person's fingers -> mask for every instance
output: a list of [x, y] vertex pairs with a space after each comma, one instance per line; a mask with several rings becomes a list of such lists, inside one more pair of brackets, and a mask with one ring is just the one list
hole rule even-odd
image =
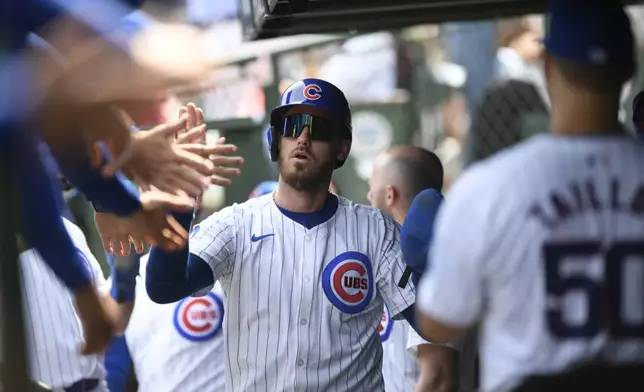
[[198, 126], [204, 124], [205, 124], [205, 116], [203, 110], [200, 108], [196, 108], [196, 118], [197, 120], [196, 125]]
[[102, 175], [107, 178], [112, 178], [116, 172], [123, 169], [130, 161], [132, 157], [132, 148], [127, 148], [119, 156], [105, 164], [101, 169]]
[[217, 140], [216, 144], [225, 144], [226, 142], [226, 137], [221, 137]]
[[197, 171], [203, 175], [207, 176], [212, 174], [215, 166], [215, 164], [208, 159], [184, 150], [179, 147], [174, 149], [178, 162], [192, 168]]
[[188, 143], [180, 146], [181, 149], [197, 154], [201, 156], [218, 155], [226, 155], [234, 153], [238, 151], [238, 147], [236, 145], [228, 144], [222, 144], [206, 145], [194, 143]]
[[241, 174], [241, 170], [239, 168], [231, 167], [219, 166], [215, 168], [215, 175], [221, 177], [231, 177], [238, 176]]
[[179, 119], [187, 116], [187, 108], [185, 106], [181, 106], [183, 107], [179, 108], [177, 117], [179, 118]]
[[235, 167], [240, 166], [244, 163], [244, 159], [241, 157], [233, 157], [214, 155], [212, 155], [208, 158], [216, 165], [215, 172], [219, 166], [230, 167]]
[[176, 140], [176, 144], [185, 145], [191, 143], [198, 143], [201, 138], [205, 137], [206, 129], [206, 125], [201, 125], [196, 127], [195, 127], [186, 132], [179, 135]]
[[191, 129], [198, 125], [197, 120], [196, 106], [192, 103], [190, 103], [186, 106], [187, 110], [188, 117], [187, 124], [187, 129]]
[[121, 256], [123, 255], [125, 251], [123, 241], [124, 237], [122, 236], [117, 236], [112, 239], [110, 243], [112, 251], [111, 253], [117, 256]]
[[122, 248], [121, 256], [129, 256], [131, 252], [131, 248], [130, 244], [129, 237], [125, 236], [120, 242], [121, 250]]
[[181, 247], [185, 245], [189, 237], [188, 231], [171, 215], [167, 215], [166, 220], [170, 230], [163, 232], [166, 234], [166, 238], [170, 240], [179, 247]]
[[213, 185], [225, 187], [229, 186], [232, 182], [231, 180], [227, 178], [221, 177], [212, 176], [211, 179], [211, 184]]
[[176, 176], [168, 176], [168, 182], [175, 191], [171, 192], [172, 194], [181, 195], [185, 195], [191, 197], [197, 197], [202, 194], [204, 190], [202, 185], [201, 176], [198, 176], [194, 171], [190, 169], [177, 174]]
[[145, 245], [143, 239], [139, 238], [138, 236], [134, 236], [130, 235], [129, 240], [130, 244], [134, 247], [134, 249], [137, 254], [141, 254], [143, 253], [145, 249]]
[[151, 191], [140, 194], [140, 198], [143, 207], [147, 212], [157, 208], [164, 208], [184, 212], [192, 211], [195, 205], [194, 199], [186, 196], [181, 196], [159, 191]]
[[149, 137], [153, 137], [158, 135], [170, 138], [170, 137], [174, 138], [176, 134], [186, 129], [187, 119], [186, 117], [182, 117], [178, 119], [178, 120], [159, 125], [155, 127], [151, 130], [147, 132]]
[[111, 238], [103, 234], [102, 234], [100, 230], [98, 230], [100, 239], [101, 239], [102, 244], [105, 251], [105, 252], [110, 253], [112, 252], [111, 247]]

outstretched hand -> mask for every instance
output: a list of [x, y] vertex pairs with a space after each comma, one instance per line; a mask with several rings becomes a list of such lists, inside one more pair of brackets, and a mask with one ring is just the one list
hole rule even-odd
[[241, 173], [239, 166], [243, 164], [244, 160], [242, 156], [228, 156], [237, 152], [238, 148], [236, 145], [226, 144], [226, 138], [222, 137], [213, 145], [206, 145], [206, 128], [203, 110], [190, 103], [179, 110], [179, 118], [186, 118], [186, 129], [178, 134], [176, 142], [183, 150], [200, 156], [209, 159], [214, 165], [213, 173], [210, 178], [210, 184], [221, 186], [227, 186], [231, 184], [231, 177], [240, 175]]
[[179, 147], [172, 139], [179, 131], [185, 128], [186, 118], [177, 121], [160, 125], [151, 130], [134, 134], [129, 153], [124, 154], [105, 165], [102, 170], [105, 176], [113, 176], [119, 170], [124, 169], [131, 173], [139, 185], [150, 185], [161, 191], [176, 195], [183, 196], [197, 197], [204, 191], [209, 184], [215, 168], [213, 163], [207, 159]]

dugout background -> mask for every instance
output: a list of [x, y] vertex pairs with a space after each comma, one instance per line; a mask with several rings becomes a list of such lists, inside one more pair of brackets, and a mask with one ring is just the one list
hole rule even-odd
[[[323, 77], [337, 84], [346, 92], [352, 105], [354, 120], [354, 141], [349, 162], [334, 174], [343, 196], [365, 204], [370, 162], [381, 150], [396, 144], [414, 144], [433, 150], [441, 157], [446, 169], [446, 188], [457, 177], [464, 167], [547, 128], [549, 105], [537, 63], [526, 64], [504, 48], [513, 38], [528, 31], [543, 30], [545, 21], [535, 18], [498, 19], [483, 13], [469, 12], [458, 18], [458, 11], [443, 16], [469, 21], [420, 24], [382, 31], [346, 29], [351, 22], [338, 18], [342, 31], [335, 34], [292, 36], [242, 43], [244, 36], [257, 37], [252, 28], [261, 30], [261, 26], [249, 27], [248, 16], [243, 11], [252, 0], [241, 1], [242, 20], [234, 12], [206, 18], [193, 7], [215, 7], [212, 2], [195, 1], [148, 3], [147, 10], [161, 18], [188, 21], [198, 24], [211, 34], [213, 60], [227, 65], [213, 70], [212, 79], [198, 86], [186, 86], [176, 94], [183, 102], [192, 101], [204, 108], [212, 138], [221, 134], [240, 147], [240, 154], [246, 158], [243, 175], [226, 190], [211, 190], [206, 208], [212, 212], [231, 203], [244, 201], [257, 182], [276, 179], [275, 166], [268, 160], [265, 132], [267, 110], [276, 104], [280, 92], [293, 80], [305, 77]], [[12, 192], [11, 157], [3, 152], [0, 206], [3, 218], [0, 222], [0, 250], [2, 257], [0, 281], [2, 322], [1, 356], [5, 377], [5, 391], [28, 391], [22, 381], [25, 373], [24, 348], [20, 311], [20, 281], [16, 264], [15, 227], [19, 228], [15, 196]], [[644, 88], [642, 61], [644, 57], [644, 5], [628, 7], [638, 45], [639, 72], [624, 93], [620, 117], [631, 131], [631, 105], [633, 95]], [[85, 232], [94, 253], [102, 263], [105, 259], [92, 220], [92, 209], [81, 195], [67, 194], [70, 213]], [[319, 28], [311, 21], [312, 28], [330, 34], [328, 23]], [[274, 34], [292, 33], [289, 29], [283, 30]], [[540, 5], [544, 2], [520, 2]], [[486, 19], [472, 20], [478, 16]]]

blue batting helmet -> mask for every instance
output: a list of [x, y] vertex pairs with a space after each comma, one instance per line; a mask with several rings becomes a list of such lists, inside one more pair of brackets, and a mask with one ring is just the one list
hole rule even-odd
[[248, 198], [249, 200], [258, 197], [274, 192], [277, 188], [279, 182], [273, 181], [264, 181], [255, 187], [251, 193], [250, 193]]
[[[288, 87], [281, 96], [278, 106], [271, 111], [269, 127], [267, 131], [267, 135], [270, 157], [273, 162], [278, 161], [279, 151], [278, 147], [279, 143], [280, 128], [285, 113], [291, 108], [297, 106], [308, 106], [317, 108], [325, 112], [328, 116], [336, 121], [340, 126], [345, 138], [351, 139], [352, 125], [350, 106], [345, 96], [339, 88], [328, 82], [320, 79], [308, 78], [299, 81]], [[336, 168], [341, 167], [345, 161], [337, 161]]]

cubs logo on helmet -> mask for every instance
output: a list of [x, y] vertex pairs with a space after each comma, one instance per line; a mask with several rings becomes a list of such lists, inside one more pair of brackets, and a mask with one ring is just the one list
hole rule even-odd
[[217, 335], [222, 329], [224, 313], [223, 301], [211, 291], [207, 296], [197, 298], [191, 297], [185, 298], [177, 304], [174, 314], [174, 325], [178, 333], [184, 338], [193, 342], [202, 342], [210, 339]]
[[322, 276], [322, 282], [323, 290], [328, 300], [336, 307], [345, 313], [354, 314], [363, 311], [369, 304], [374, 296], [374, 281], [371, 263], [367, 256], [359, 252], [351, 251], [340, 254], [337, 256], [324, 268]]
[[391, 317], [387, 307], [385, 305], [382, 315], [381, 321], [379, 325], [378, 331], [382, 342], [386, 342], [389, 338], [393, 327], [394, 322]]
[[304, 97], [308, 100], [313, 101], [320, 99], [322, 97], [321, 92], [322, 92], [322, 88], [316, 84], [309, 84], [304, 88], [303, 93]]

